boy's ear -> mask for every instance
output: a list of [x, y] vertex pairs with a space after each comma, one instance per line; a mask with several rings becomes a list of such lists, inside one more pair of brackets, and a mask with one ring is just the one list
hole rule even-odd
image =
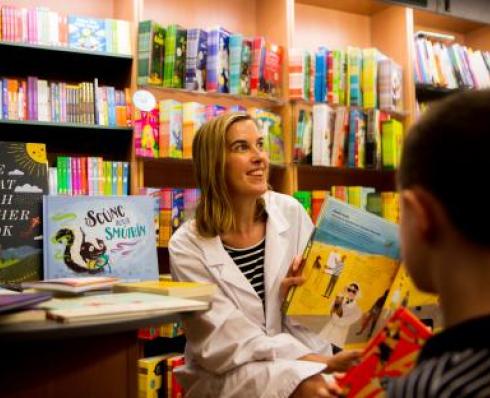
[[412, 189], [401, 191], [401, 198], [403, 211], [405, 214], [403, 219], [408, 220], [414, 233], [418, 233], [420, 237], [426, 240], [433, 240], [436, 229], [434, 210], [434, 205], [435, 205], [433, 196], [421, 188], [414, 188]]

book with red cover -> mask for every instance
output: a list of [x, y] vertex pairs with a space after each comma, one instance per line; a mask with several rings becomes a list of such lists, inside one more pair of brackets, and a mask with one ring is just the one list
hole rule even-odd
[[338, 383], [342, 390], [341, 396], [346, 398], [355, 397], [373, 398], [385, 396], [386, 380], [405, 375], [415, 366], [419, 351], [432, 333], [421, 321], [405, 308], [400, 307], [393, 315], [375, 337], [369, 343], [365, 349], [359, 364], [352, 368], [342, 377], [338, 379]]

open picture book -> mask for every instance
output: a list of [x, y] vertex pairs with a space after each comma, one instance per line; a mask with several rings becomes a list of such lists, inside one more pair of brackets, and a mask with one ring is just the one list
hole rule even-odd
[[400, 306], [408, 307], [411, 295], [413, 307], [418, 308], [422, 305], [432, 305], [437, 308], [435, 297], [418, 292], [406, 273], [400, 266], [400, 249], [397, 224], [333, 198], [327, 198], [317, 221], [315, 229], [304, 252], [300, 272], [307, 279], [302, 285], [291, 287], [284, 303], [284, 313], [289, 316], [309, 316], [322, 317], [323, 325], [319, 335], [339, 348], [364, 346], [385, 321]]
[[385, 397], [388, 384], [392, 378], [403, 376], [412, 370], [416, 363], [419, 352], [427, 339], [432, 335], [429, 328], [425, 325], [407, 309], [400, 307], [388, 320], [366, 347], [362, 355], [360, 363], [348, 370], [345, 375], [337, 379], [342, 391], [340, 396], [344, 398], [357, 397]]

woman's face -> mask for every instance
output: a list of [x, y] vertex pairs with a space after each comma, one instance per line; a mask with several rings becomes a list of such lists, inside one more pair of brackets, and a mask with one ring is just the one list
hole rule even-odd
[[226, 136], [226, 146], [225, 159], [226, 181], [231, 197], [258, 197], [267, 191], [268, 187], [267, 183], [269, 162], [268, 157], [264, 149], [264, 139], [252, 120], [245, 120], [234, 123], [229, 129]]

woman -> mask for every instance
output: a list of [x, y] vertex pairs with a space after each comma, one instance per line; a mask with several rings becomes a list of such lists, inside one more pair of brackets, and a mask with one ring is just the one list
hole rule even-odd
[[358, 357], [357, 353], [331, 357], [331, 348], [301, 326], [282, 316], [280, 309], [283, 298], [289, 287], [303, 281], [294, 271], [299, 267], [301, 253], [313, 228], [311, 221], [300, 205], [291, 197], [268, 191], [268, 159], [264, 149], [264, 140], [251, 116], [241, 113], [230, 113], [219, 117], [202, 126], [195, 136], [192, 147], [196, 182], [202, 193], [195, 220], [185, 223], [173, 236], [169, 244], [171, 271], [176, 280], [211, 282], [219, 287], [208, 311], [190, 315], [183, 320], [187, 338], [185, 369], [180, 371], [179, 377], [189, 397], [247, 397], [328, 397], [327, 385], [320, 373], [326, 368], [331, 371], [344, 370]]

